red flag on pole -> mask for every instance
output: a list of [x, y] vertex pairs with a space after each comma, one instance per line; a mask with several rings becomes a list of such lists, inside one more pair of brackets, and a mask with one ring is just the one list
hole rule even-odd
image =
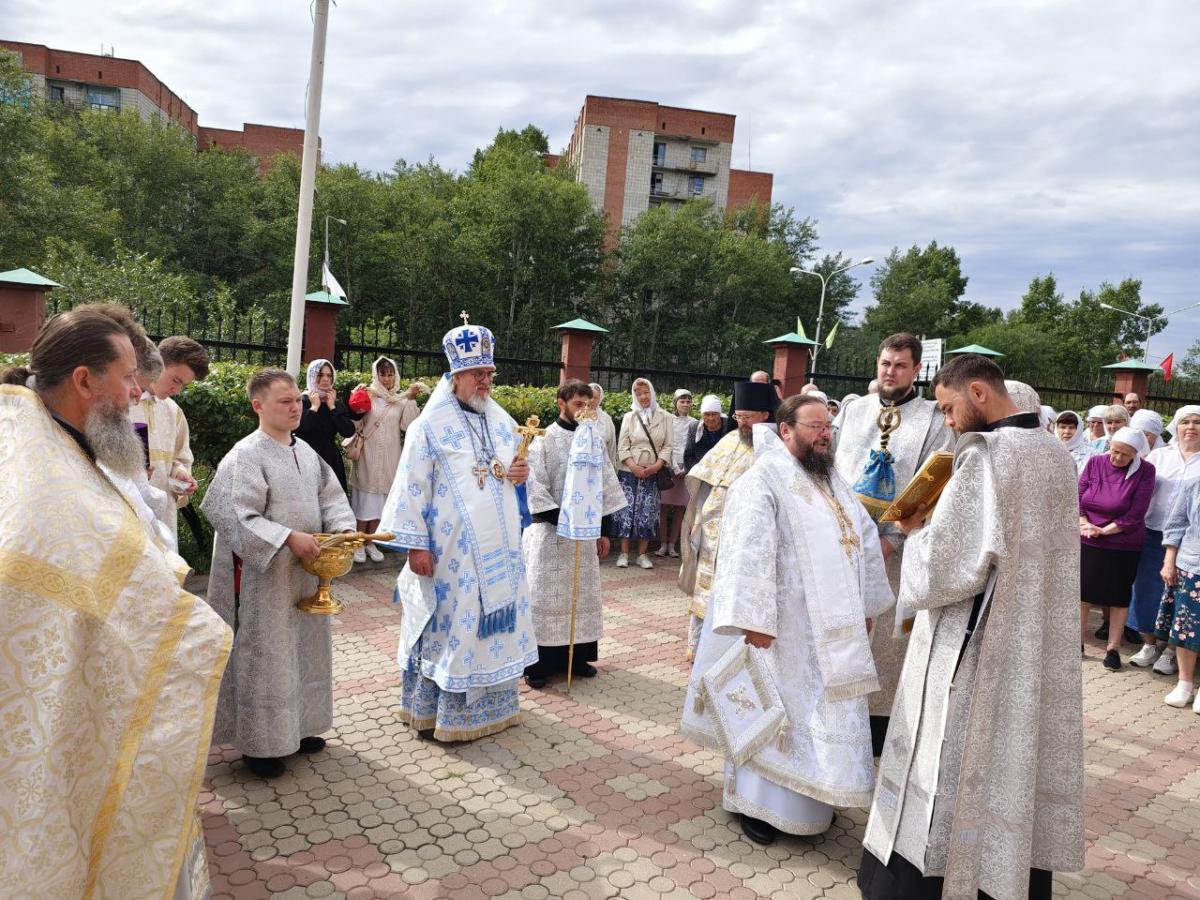
[[1165, 358], [1161, 364], [1161, 368], [1164, 374], [1164, 381], [1170, 381], [1172, 375], [1173, 361], [1173, 352]]

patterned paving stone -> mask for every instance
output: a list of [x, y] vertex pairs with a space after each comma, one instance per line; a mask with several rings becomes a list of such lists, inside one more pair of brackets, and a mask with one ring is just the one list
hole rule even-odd
[[[652, 571], [618, 569], [602, 565], [607, 615], [597, 678], [536, 692], [523, 688], [521, 726], [465, 746], [425, 743], [394, 718], [400, 686], [394, 657], [400, 616], [390, 601], [396, 570], [385, 565], [358, 570], [334, 585], [347, 610], [335, 620], [335, 725], [324, 752], [289, 760], [289, 773], [269, 783], [251, 777], [231, 747], [213, 747], [201, 799], [214, 898], [349, 898], [544, 900], [548, 898], [732, 898], [853, 898], [866, 811], [839, 811], [829, 832], [817, 838], [790, 838], [764, 849], [747, 843], [734, 819], [720, 808], [722, 760], [678, 737], [676, 729], [688, 675], [682, 648], [687, 605], [675, 586], [675, 568], [658, 562]], [[1085, 697], [1087, 870], [1056, 877], [1056, 898], [1200, 898], [1200, 716], [1161, 704], [1171, 680], [1131, 668], [1111, 674], [1100, 665], [1102, 649], [1091, 645], [1083, 662]]]

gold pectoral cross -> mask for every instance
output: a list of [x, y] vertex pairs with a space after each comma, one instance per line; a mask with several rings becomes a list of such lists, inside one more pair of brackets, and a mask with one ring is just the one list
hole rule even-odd
[[490, 471], [489, 466], [477, 465], [470, 471], [476, 476], [478, 488], [481, 490], [485, 487], [485, 480]]

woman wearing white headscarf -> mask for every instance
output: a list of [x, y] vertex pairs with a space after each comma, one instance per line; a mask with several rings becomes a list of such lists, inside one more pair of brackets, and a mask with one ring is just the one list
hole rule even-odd
[[1087, 461], [1096, 453], [1089, 445], [1081, 417], [1073, 411], [1068, 410], [1061, 413], [1055, 418], [1055, 433], [1077, 464], [1077, 472], [1081, 472]]
[[1147, 441], [1149, 448], [1148, 452], [1153, 451], [1161, 440], [1163, 429], [1162, 417], [1156, 412], [1143, 408], [1134, 413], [1130, 420], [1130, 426], [1142, 431]]
[[618, 475], [628, 506], [613, 514], [613, 533], [621, 542], [621, 550], [616, 565], [623, 568], [628, 566], [629, 543], [632, 538], [638, 541], [637, 564], [644, 569], [654, 568], [647, 552], [649, 541], [658, 535], [660, 497], [657, 478], [661, 470], [670, 466], [673, 452], [673, 417], [659, 407], [652, 383], [646, 378], [636, 378], [632, 386], [632, 410], [623, 417], [618, 440], [618, 456], [621, 460]]
[[[398, 387], [398, 374], [395, 361], [381, 355], [372, 365], [371, 385], [365, 387], [371, 406], [357, 425], [362, 447], [358, 458], [353, 464], [351, 480], [353, 487], [351, 503], [359, 531], [373, 533], [377, 529], [384, 505], [398, 468], [405, 432], [421, 411], [414, 399], [425, 386], [414, 382], [403, 394]], [[362, 562], [368, 557], [376, 563], [384, 558], [372, 541], [355, 553], [355, 562]]]
[[685, 509], [690, 498], [685, 477], [687, 469], [684, 458], [689, 432], [694, 432], [699, 422], [690, 416], [693, 400], [692, 393], [683, 387], [675, 391], [673, 400], [672, 433], [672, 451], [671, 470], [675, 476], [674, 486], [660, 494], [660, 522], [659, 526], [660, 546], [655, 552], [655, 556], [676, 558], [680, 555], [677, 547]]
[[302, 399], [302, 418], [293, 435], [303, 440], [332, 468], [343, 490], [348, 486], [342, 453], [336, 439], [338, 435], [349, 439], [355, 432], [355, 423], [361, 416], [353, 412], [344, 404], [337, 400], [334, 386], [336, 374], [331, 362], [325, 358], [311, 361], [306, 374], [307, 391]]
[[1142, 431], [1125, 426], [1111, 436], [1109, 453], [1093, 456], [1085, 465], [1079, 480], [1079, 521], [1081, 541], [1081, 634], [1086, 632], [1088, 613], [1092, 605], [1107, 607], [1109, 612], [1109, 634], [1104, 666], [1113, 671], [1122, 667], [1118, 649], [1123, 634], [1139, 560], [1146, 537], [1146, 515], [1154, 489], [1155, 471], [1153, 464], [1141, 458], [1147, 444]]
[[[1171, 443], [1159, 446], [1150, 451], [1145, 460], [1155, 466], [1156, 479], [1154, 491], [1146, 517], [1147, 536], [1140, 560], [1129, 615], [1129, 626], [1142, 635], [1142, 649], [1129, 660], [1132, 665], [1146, 667], [1153, 665], [1156, 672], [1172, 676], [1177, 670], [1174, 648], [1168, 647], [1160, 654], [1154, 632], [1164, 592], [1164, 582], [1161, 576], [1165, 553], [1163, 533], [1170, 513], [1186, 484], [1200, 476], [1200, 405], [1189, 405], [1178, 409], [1168, 429], [1175, 438]], [[1136, 421], [1145, 410], [1141, 410], [1132, 417]]]

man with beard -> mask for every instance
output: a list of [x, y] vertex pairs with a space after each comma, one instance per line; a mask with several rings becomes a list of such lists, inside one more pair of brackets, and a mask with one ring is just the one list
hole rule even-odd
[[[911, 334], [899, 333], [887, 337], [880, 345], [877, 363], [878, 393], [870, 393], [844, 408], [834, 425], [833, 452], [838, 473], [851, 484], [874, 519], [880, 515], [933, 452], [950, 448], [954, 438], [932, 400], [918, 398], [914, 383], [920, 370], [922, 343]], [[906, 653], [910, 623], [896, 623], [891, 611], [874, 626], [870, 640], [882, 688], [870, 697], [872, 738], [875, 755], [881, 753], [898, 676]], [[905, 534], [893, 523], [879, 523], [878, 527], [886, 562], [887, 575], [892, 591], [898, 591]]]
[[[721, 553], [683, 715], [682, 734], [728, 755], [739, 746], [747, 697], [742, 689], [720, 688], [715, 698], [707, 686], [744, 641], [757, 659], [742, 665], [757, 666], [774, 684], [785, 714], [776, 732], [726, 764], [723, 807], [740, 815], [743, 831], [755, 843], [771, 844], [778, 830], [795, 835], [821, 834], [831, 825], [834, 806], [869, 806], [873, 784], [871, 745], [866, 695], [879, 687], [868, 643], [869, 620], [893, 605], [876, 528], [848, 484], [836, 472], [830, 450], [830, 422], [825, 402], [811, 395], [796, 395], [784, 400], [777, 412], [779, 436], [764, 427], [754, 429], [755, 462], [731, 489], [724, 515]], [[728, 693], [740, 706], [732, 717], [713, 715]]]
[[681, 529], [682, 563], [678, 579], [681, 589], [691, 597], [686, 653], [687, 660], [694, 659], [701, 632], [713, 581], [721, 535], [721, 522], [729, 488], [753, 463], [752, 429], [754, 425], [769, 422], [778, 404], [776, 393], [769, 383], [750, 381], [735, 384], [733, 403], [735, 430], [724, 436], [687, 474], [689, 500]]
[[300, 559], [315, 559], [321, 552], [314, 534], [354, 531], [355, 517], [333, 469], [308, 444], [292, 435], [301, 417], [302, 396], [292, 375], [280, 369], [265, 369], [248, 379], [247, 396], [260, 424], [257, 430], [234, 445], [219, 464], [201, 507], [215, 531], [207, 600], [234, 629], [238, 639], [222, 684], [213, 743], [234, 745], [253, 774], [269, 780], [285, 771], [284, 756], [321, 751], [327, 742], [319, 735], [332, 727], [332, 644], [330, 618], [298, 610], [297, 602], [317, 589], [317, 578], [301, 567]]
[[[600, 536], [601, 518], [627, 505], [595, 420], [580, 423], [577, 417], [587, 409], [593, 393], [588, 384], [574, 379], [566, 381], [557, 391], [558, 419], [530, 445], [528, 492], [533, 523], [523, 532], [522, 547], [532, 599], [533, 623], [537, 641], [538, 661], [525, 669], [526, 682], [535, 689], [544, 688], [550, 675], [567, 670], [570, 642], [574, 637], [573, 676], [589, 678], [597, 675], [598, 643], [603, 631], [599, 561], [609, 553], [609, 538]], [[582, 539], [595, 531], [596, 539], [585, 539], [576, 556], [576, 538], [562, 537], [559, 518], [580, 505], [583, 516], [566, 524]], [[566, 495], [567, 485], [579, 483], [578, 474], [584, 475], [585, 490], [573, 498]], [[581, 440], [594, 442], [595, 453], [573, 449]], [[568, 471], [575, 465], [585, 470], [568, 479]]]
[[1052, 872], [1083, 868], [1083, 766], [1081, 670], [1065, 663], [1078, 648], [1080, 555], [1076, 466], [1057, 440], [1040, 427], [1038, 396], [1026, 385], [1005, 384], [1001, 370], [988, 358], [968, 353], [943, 366], [933, 381], [938, 408], [957, 435], [953, 476], [924, 528], [922, 509], [900, 524], [908, 534], [896, 615], [916, 613], [866, 831], [858, 884], [866, 900], [901, 898], [1050, 898]]
[[51, 318], [35, 339], [28, 367], [8, 370], [0, 380], [0, 484], [5, 485], [0, 520], [0, 702], [9, 722], [0, 805], [7, 812], [0, 842], [7, 893], [23, 896], [129, 896], [133, 878], [139, 896], [207, 896], [207, 871], [196, 803], [207, 755], [217, 686], [229, 651], [230, 632], [206, 604], [182, 590], [177, 573], [149, 537], [126, 500], [99, 466], [127, 479], [145, 470], [143, 449], [126, 412], [139, 391], [135, 350], [123, 327], [99, 309], [84, 306]]
[[520, 509], [516, 487], [526, 481], [530, 468], [525, 460], [517, 460], [516, 422], [490, 395], [495, 376], [493, 332], [484, 327], [465, 323], [447, 332], [442, 341], [450, 368], [409, 430], [398, 470], [385, 506], [380, 527], [396, 533], [395, 546], [408, 550], [408, 561], [397, 581], [396, 593], [403, 609], [398, 659], [402, 669], [402, 691], [398, 717], [426, 737], [441, 741], [467, 741], [499, 732], [515, 724], [519, 715], [519, 685], [524, 669], [538, 658], [521, 549]]

